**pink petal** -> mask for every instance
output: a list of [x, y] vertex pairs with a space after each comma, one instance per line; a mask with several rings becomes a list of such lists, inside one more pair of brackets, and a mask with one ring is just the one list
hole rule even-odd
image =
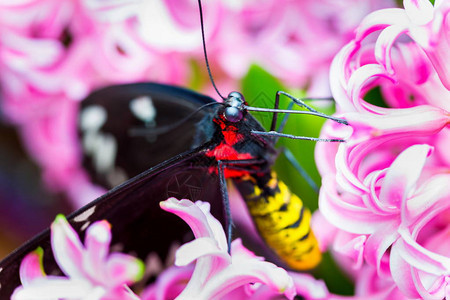
[[436, 234], [428, 238], [425, 244], [425, 248], [437, 254], [444, 256], [450, 253], [450, 224], [447, 224], [447, 227], [442, 230]]
[[379, 197], [380, 201], [388, 205], [395, 207], [400, 208], [402, 201], [405, 201], [415, 187], [417, 180], [418, 180], [426, 161], [427, 157], [432, 153], [433, 147], [426, 145], [415, 145], [406, 149], [397, 157], [388, 170], [382, 184]]
[[[199, 48], [201, 36], [198, 33], [198, 26], [184, 26], [178, 22], [171, 14], [170, 8], [162, 2], [149, 2], [145, 5], [141, 5], [139, 13], [139, 20], [141, 24], [140, 31], [140, 36], [155, 48], [164, 51], [170, 52], [171, 50], [184, 51], [191, 51]], [[206, 32], [213, 32], [219, 18], [220, 9], [218, 4], [208, 6], [208, 14], [205, 14], [205, 27], [210, 29]]]
[[84, 263], [83, 267], [86, 272], [92, 276], [97, 277], [104, 277], [106, 274], [103, 273], [103, 266], [106, 262], [106, 258], [109, 252], [109, 247], [111, 239], [111, 226], [106, 220], [96, 222], [88, 227], [86, 231], [85, 244], [85, 251]]
[[235, 263], [239, 263], [239, 261], [253, 259], [262, 261], [265, 259], [262, 257], [256, 256], [253, 252], [247, 249], [243, 244], [241, 238], [236, 238], [238, 239], [233, 240], [231, 244], [231, 254], [232, 254], [231, 258], [234, 264]]
[[108, 2], [96, 0], [87, 0], [82, 2], [85, 8], [90, 10], [93, 17], [97, 18], [105, 22], [118, 22], [123, 21], [127, 19], [136, 15], [138, 11], [139, 7], [139, 1], [134, 0], [130, 0], [110, 1]]
[[196, 260], [206, 256], [215, 256], [214, 260], [218, 259], [226, 261], [220, 264], [227, 264], [231, 263], [231, 258], [229, 254], [224, 250], [219, 248], [215, 240], [205, 237], [201, 237], [183, 245], [177, 250], [176, 255], [175, 265], [180, 266], [185, 266], [191, 263]]
[[[356, 147], [361, 148], [365, 144], [359, 144], [353, 149], [347, 145], [341, 145], [338, 150], [335, 161], [337, 173], [336, 176], [336, 181], [341, 188], [346, 191], [355, 195], [361, 196], [370, 192], [369, 188], [355, 175], [354, 168], [355, 162], [358, 163], [358, 160], [353, 157], [350, 160], [351, 154], [356, 153], [361, 153], [362, 156], [364, 152], [363, 149], [358, 149], [358, 151], [355, 151]], [[353, 166], [349, 166], [351, 162]]]
[[81, 280], [70, 279], [59, 277], [48, 276], [44, 278], [35, 280], [26, 287], [21, 286], [15, 290], [11, 298], [14, 300], [38, 300], [61, 299], [85, 299], [92, 291], [92, 286], [87, 281]]
[[185, 287], [190, 278], [191, 278], [194, 266], [190, 264], [189, 266], [180, 268], [181, 267], [171, 267], [167, 269], [161, 274], [158, 277], [155, 283], [146, 288], [141, 295], [141, 300], [154, 300], [171, 299], [175, 299], [182, 291]]
[[321, 280], [315, 279], [312, 275], [299, 273], [290, 272], [289, 274], [293, 279], [297, 294], [307, 299], [325, 299], [329, 296], [329, 292], [325, 283]]
[[25, 256], [21, 263], [19, 272], [21, 281], [24, 286], [26, 286], [35, 279], [39, 278], [43, 278], [45, 275], [43, 268], [42, 262], [43, 258], [43, 248], [39, 248]]
[[397, 230], [399, 226], [399, 221], [392, 221], [390, 222], [383, 222], [383, 225], [374, 233], [370, 235], [366, 242], [364, 250], [364, 256], [367, 262], [373, 266], [377, 267], [377, 272], [381, 275], [381, 261], [387, 250], [399, 237]]
[[335, 226], [346, 231], [357, 234], [371, 234], [385, 222], [390, 219], [389, 217], [376, 215], [368, 209], [342, 201], [342, 197], [336, 192], [332, 178], [323, 178], [323, 187], [319, 196], [319, 207], [321, 212], [328, 221]]
[[450, 39], [448, 36], [448, 29], [441, 29], [439, 33], [434, 37], [438, 40], [437, 44], [426, 48], [425, 51], [428, 57], [432, 63], [442, 83], [449, 92], [450, 90], [450, 67], [448, 63], [450, 56]]
[[321, 210], [316, 210], [313, 214], [311, 221], [311, 227], [318, 242], [319, 246], [321, 252], [325, 252], [333, 242], [334, 239], [337, 233], [338, 229], [330, 223], [327, 220], [320, 211]]
[[431, 2], [427, 0], [403, 0], [403, 4], [407, 15], [410, 20], [417, 25], [424, 25], [430, 22], [433, 18], [434, 12], [434, 8]]
[[51, 242], [55, 260], [63, 272], [68, 276], [72, 278], [84, 278], [84, 273], [82, 269], [83, 263], [83, 247], [76, 232], [72, 228], [63, 215], [58, 215], [51, 226]]
[[392, 47], [395, 41], [399, 36], [407, 31], [407, 28], [400, 26], [393, 25], [383, 30], [378, 37], [376, 42], [375, 49], [375, 56], [378, 62], [386, 68], [386, 70], [391, 76], [395, 74], [392, 66], [392, 62], [391, 53]]
[[393, 279], [398, 287], [407, 297], [414, 298], [418, 298], [421, 296], [417, 292], [414, 280], [412, 276], [412, 270], [410, 265], [400, 256], [400, 252], [398, 248], [398, 243], [394, 243], [394, 244], [391, 250], [390, 257], [390, 264], [391, 274]]
[[388, 26], [395, 24], [402, 24], [406, 25], [410, 22], [403, 9], [395, 8], [384, 9], [375, 11], [366, 16], [363, 20], [360, 25], [357, 29], [356, 40], [360, 41], [367, 37], [372, 32], [386, 28]]
[[426, 249], [418, 244], [412, 237], [408, 230], [402, 227], [399, 231], [402, 239], [398, 241], [398, 247], [399, 255], [409, 264], [413, 267], [428, 273], [438, 275], [445, 275], [449, 274], [450, 270], [450, 257], [443, 256], [435, 253]]
[[[273, 290], [285, 295], [289, 299], [293, 299], [296, 294], [292, 279], [285, 270], [277, 267], [271, 263], [258, 261], [249, 263], [233, 264], [208, 280], [203, 287], [195, 297], [197, 299], [214, 299], [219, 298], [225, 295], [229, 292], [240, 286], [251, 283], [260, 282], [265, 284], [272, 288]], [[189, 295], [190, 294], [183, 292], [178, 299], [186, 299], [182, 297]]]
[[106, 270], [107, 278], [103, 278], [104, 284], [110, 287], [119, 287], [125, 284], [130, 284], [139, 281], [143, 277], [145, 268], [144, 263], [140, 260], [130, 255], [119, 253], [113, 253], [108, 257], [108, 261], [106, 263]]
[[354, 127], [369, 128], [373, 128], [371, 135], [372, 138], [389, 134], [400, 133], [403, 137], [410, 133], [428, 135], [434, 134], [443, 129], [446, 125], [450, 123], [450, 116], [446, 111], [438, 107], [427, 105], [420, 105], [420, 106], [398, 109], [384, 109], [384, 115], [379, 115], [367, 114], [349, 113], [345, 115], [350, 124]]
[[362, 91], [366, 84], [375, 78], [382, 77], [388, 79], [394, 83], [395, 83], [395, 79], [387, 74], [385, 70], [381, 66], [377, 64], [367, 64], [360, 67], [353, 72], [348, 81], [348, 92], [355, 107], [359, 112], [369, 111], [370, 112], [373, 105], [366, 102], [361, 98], [363, 94]]
[[[424, 273], [421, 269], [414, 268], [408, 261], [404, 259], [404, 240], [400, 239], [393, 245], [391, 252], [391, 257], [390, 261], [393, 278], [401, 291], [407, 296], [411, 298], [415, 298], [434, 299], [438, 300], [443, 298], [448, 284], [445, 279], [445, 275], [430, 277], [430, 274]], [[422, 266], [426, 267], [426, 263]]]
[[[167, 211], [175, 214], [184, 220], [191, 228], [196, 238], [205, 237], [209, 237], [215, 239], [220, 247], [223, 249], [227, 249], [227, 244], [225, 234], [221, 225], [220, 222], [209, 217], [210, 216], [209, 209], [203, 206], [203, 209], [193, 203], [189, 200], [178, 200], [174, 198], [170, 198], [165, 201], [160, 202], [161, 208]], [[198, 205], [202, 206], [203, 205], [200, 201]], [[208, 210], [207, 214], [204, 213]]]
[[362, 235], [356, 236], [340, 231], [336, 236], [335, 242], [333, 245], [333, 249], [338, 253], [347, 257], [351, 259], [354, 264], [353, 264], [352, 268], [356, 269], [360, 269], [364, 262], [363, 256], [364, 252], [364, 247], [368, 236]]
[[434, 216], [447, 209], [450, 207], [450, 201], [448, 201], [450, 194], [450, 187], [448, 183], [450, 179], [450, 174], [439, 174], [434, 176], [433, 176], [423, 183], [413, 196], [404, 203], [404, 207], [402, 210], [402, 222], [406, 227], [418, 220], [428, 221], [420, 216]]

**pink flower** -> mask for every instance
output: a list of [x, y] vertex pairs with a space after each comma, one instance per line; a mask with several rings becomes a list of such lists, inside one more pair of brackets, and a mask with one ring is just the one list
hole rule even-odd
[[51, 226], [51, 241], [54, 257], [58, 265], [66, 276], [46, 275], [43, 271], [42, 259], [43, 255], [42, 250], [38, 250], [27, 255], [22, 262], [20, 269], [20, 277], [23, 285], [17, 288], [11, 298], [16, 300], [27, 299], [88, 299], [138, 299], [126, 285], [140, 280], [143, 274], [143, 266], [142, 262], [131, 256], [119, 253], [108, 254], [111, 240], [110, 224], [105, 221], [100, 221], [93, 224], [86, 230], [85, 245], [83, 246], [76, 233], [70, 226], [65, 217], [59, 215]]
[[179, 82], [184, 81], [187, 63], [183, 63], [179, 57], [170, 53], [161, 53], [144, 42], [137, 29], [137, 16], [140, 11], [139, 1], [130, 0], [108, 1], [87, 0], [75, 2], [68, 0], [31, 1], [7, 2], [0, 4], [0, 81], [2, 88], [2, 110], [9, 121], [17, 124], [30, 153], [43, 169], [45, 179], [52, 189], [65, 192], [72, 198], [75, 207], [79, 207], [94, 199], [98, 194], [99, 188], [89, 183], [81, 165], [76, 128], [79, 100], [83, 99], [91, 90], [99, 86], [116, 82], [141, 81], [155, 79], [160, 81]]
[[309, 93], [314, 96], [329, 96], [328, 72], [332, 58], [344, 44], [350, 40], [356, 26], [368, 12], [383, 7], [387, 7], [395, 5], [390, 1], [340, 1], [273, 1], [249, 1], [234, 5], [228, 4], [230, 8], [224, 16], [223, 23], [216, 39], [217, 49], [214, 53], [223, 69], [234, 78], [239, 78], [246, 74], [250, 65], [254, 63], [262, 66], [287, 84], [297, 87], [305, 87], [309, 85]]
[[[377, 11], [367, 16], [357, 29], [355, 39], [345, 46], [333, 61], [330, 74], [333, 95], [339, 106], [338, 113], [349, 121], [349, 128], [329, 123], [323, 128], [322, 137], [345, 137], [347, 142], [340, 145], [317, 144], [316, 157], [323, 181], [320, 197], [320, 212], [334, 227], [334, 236], [317, 234], [334, 250], [352, 261], [353, 270], [349, 270], [360, 287], [370, 285], [362, 283], [364, 270], [372, 269], [379, 285], [372, 293], [388, 289], [403, 297], [434, 299], [442, 299], [446, 294], [449, 271], [448, 264], [448, 245], [443, 243], [442, 247], [432, 247], [433, 236], [445, 236], [447, 219], [450, 203], [450, 195], [448, 169], [450, 161], [447, 150], [450, 94], [448, 83], [450, 72], [449, 40], [450, 28], [447, 20], [450, 7], [446, 1], [436, 1], [434, 6], [427, 1], [412, 1], [404, 0], [405, 9], [389, 9]], [[379, 87], [389, 108], [376, 106], [363, 98], [367, 92], [375, 87]], [[384, 298], [394, 297], [386, 294]]]
[[[449, 298], [450, 294], [450, 229], [448, 220], [448, 216], [450, 216], [449, 200], [447, 196], [445, 205], [439, 205], [436, 203], [429, 203], [431, 212], [424, 215], [427, 217], [421, 220], [411, 228], [403, 226], [398, 229], [400, 237], [393, 246], [391, 252], [390, 266], [393, 279], [401, 291], [407, 296], [411, 298], [436, 299]], [[439, 191], [446, 188], [448, 191], [448, 184], [449, 176], [442, 176], [442, 178], [438, 178], [426, 188], [428, 193], [435, 193], [437, 198], [442, 197], [439, 193]], [[445, 214], [447, 219], [442, 219]], [[435, 219], [431, 223], [429, 219]]]
[[174, 213], [187, 222], [193, 231], [195, 240], [181, 246], [177, 251], [175, 265], [185, 267], [196, 260], [196, 264], [187, 286], [176, 299], [209, 299], [222, 297], [234, 290], [244, 288], [243, 292], [252, 294], [257, 291], [250, 286], [258, 287], [262, 284], [270, 288], [272, 295], [283, 294], [289, 299], [294, 298], [295, 292], [292, 279], [285, 270], [277, 267], [273, 264], [262, 260], [244, 247], [240, 240], [233, 241], [230, 255], [228, 251], [226, 238], [221, 223], [209, 213], [209, 204], [198, 201], [194, 204], [188, 200], [178, 200], [171, 198], [161, 203], [161, 207], [165, 210]]

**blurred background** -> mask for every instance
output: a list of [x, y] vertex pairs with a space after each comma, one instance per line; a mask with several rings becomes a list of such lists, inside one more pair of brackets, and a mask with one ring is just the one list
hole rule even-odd
[[[109, 1], [89, 0], [2, 0], [0, 4], [0, 92], [1, 108], [0, 144], [0, 258], [4, 257], [20, 244], [49, 225], [57, 213], [68, 213], [94, 199], [100, 192], [89, 180], [81, 167], [79, 143], [76, 130], [77, 116], [80, 101], [97, 88], [116, 83], [151, 81], [180, 85], [218, 98], [211, 86], [205, 67], [201, 39], [198, 3], [194, 0], [113, 0]], [[204, 2], [205, 36], [212, 73], [220, 91], [225, 94], [233, 90], [241, 91], [252, 106], [272, 107], [276, 90], [283, 90], [299, 97], [330, 97], [329, 68], [334, 55], [353, 37], [354, 30], [364, 16], [376, 9], [395, 6], [395, 2], [386, 0], [254, 0], [210, 0]], [[317, 194], [284, 158], [280, 157], [275, 167], [281, 176], [312, 210], [317, 209]], [[282, 141], [279, 145], [289, 148], [319, 187], [320, 179], [314, 164], [314, 143], [303, 141]], [[315, 275], [326, 279], [330, 291], [350, 294], [351, 285], [327, 256]], [[284, 132], [302, 136], [318, 137], [323, 120], [304, 116], [291, 116]], [[325, 113], [332, 113], [334, 108], [332, 101], [309, 101]], [[269, 127], [271, 114], [254, 114], [264, 126]], [[284, 98], [281, 107], [287, 107], [288, 101]]]

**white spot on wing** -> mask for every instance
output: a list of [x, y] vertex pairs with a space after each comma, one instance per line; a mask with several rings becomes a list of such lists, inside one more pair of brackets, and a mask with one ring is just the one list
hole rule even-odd
[[91, 156], [95, 170], [99, 173], [104, 173], [108, 172], [114, 168], [117, 152], [118, 145], [113, 135], [106, 133], [102, 133], [95, 131], [87, 131], [84, 135], [82, 140], [83, 148], [86, 154]]
[[101, 135], [99, 134], [95, 140], [95, 144], [92, 155], [93, 153], [94, 162], [96, 170], [100, 173], [104, 173], [114, 168], [115, 161], [117, 152], [117, 143], [114, 137], [110, 134], [105, 134]]
[[106, 122], [107, 116], [106, 110], [102, 107], [98, 105], [94, 105], [86, 107], [82, 111], [80, 117], [80, 126], [83, 131], [98, 131], [105, 122]]
[[156, 116], [156, 110], [153, 104], [151, 97], [147, 96], [141, 96], [130, 101], [129, 107], [134, 116], [140, 120], [146, 123], [153, 123]]
[[95, 211], [96, 210], [96, 206], [93, 206], [74, 218], [73, 220], [76, 222], [83, 222], [89, 218]]
[[88, 221], [86, 222], [82, 225], [80, 229], [81, 231], [85, 231], [87, 228], [87, 227], [92, 223]]

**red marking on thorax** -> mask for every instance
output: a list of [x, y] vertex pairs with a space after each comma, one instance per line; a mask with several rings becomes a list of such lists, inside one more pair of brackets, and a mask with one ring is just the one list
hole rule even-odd
[[[250, 153], [240, 153], [232, 146], [244, 139], [244, 136], [238, 132], [238, 128], [233, 125], [226, 124], [221, 120], [213, 120], [220, 125], [224, 139], [218, 146], [210, 150], [205, 154], [210, 157], [213, 157], [217, 160], [245, 160], [254, 158]], [[249, 173], [247, 171], [237, 170], [233, 170], [225, 167], [224, 173], [226, 178], [235, 177], [239, 177]], [[210, 172], [217, 171], [217, 167], [211, 167]]]

